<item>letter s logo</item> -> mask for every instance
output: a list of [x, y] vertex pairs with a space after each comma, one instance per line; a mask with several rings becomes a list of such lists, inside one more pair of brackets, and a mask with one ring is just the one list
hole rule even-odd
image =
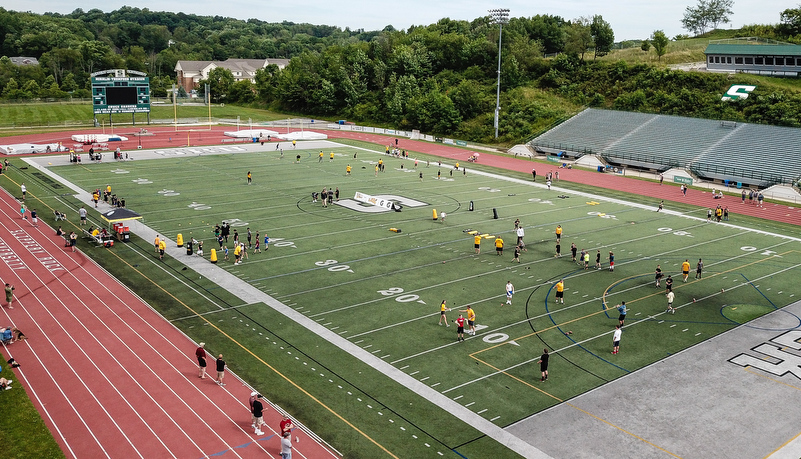
[[723, 101], [744, 99], [748, 98], [749, 94], [757, 88], [753, 85], [739, 85], [735, 84], [730, 87], [725, 94], [721, 99]]

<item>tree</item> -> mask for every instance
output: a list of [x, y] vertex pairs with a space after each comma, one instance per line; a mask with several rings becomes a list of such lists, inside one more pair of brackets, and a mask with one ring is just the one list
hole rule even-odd
[[651, 43], [649, 39], [646, 39], [642, 41], [641, 46], [641, 50], [647, 53], [650, 49], [651, 47]]
[[209, 88], [213, 102], [225, 102], [228, 95], [234, 82], [234, 78], [232, 73], [230, 70], [220, 67], [216, 67], [210, 71], [207, 79], [199, 82], [200, 86], [204, 87], [205, 84], [209, 84]]
[[780, 30], [787, 35], [790, 36], [801, 34], [801, 5], [799, 8], [791, 9], [787, 9], [782, 12], [780, 16], [781, 18]]
[[714, 30], [720, 23], [729, 23], [730, 21], [728, 16], [732, 14], [733, 0], [699, 0], [698, 4], [695, 8], [688, 6], [685, 10], [685, 14], [681, 22], [685, 29], [697, 35], [703, 34], [708, 30]]
[[584, 58], [584, 55], [592, 45], [593, 39], [590, 26], [591, 22], [587, 17], [580, 17], [571, 22], [567, 28], [564, 52], [578, 56], [582, 62]]
[[590, 26], [591, 35], [594, 43], [594, 58], [601, 57], [609, 53], [611, 50], [614, 43], [614, 33], [612, 27], [608, 22], [604, 21], [601, 15], [595, 15]]
[[651, 37], [651, 41], [654, 47], [656, 53], [658, 57], [659, 61], [661, 61], [661, 57], [666, 53], [669, 40], [668, 38], [662, 30], [657, 30], [653, 32]]

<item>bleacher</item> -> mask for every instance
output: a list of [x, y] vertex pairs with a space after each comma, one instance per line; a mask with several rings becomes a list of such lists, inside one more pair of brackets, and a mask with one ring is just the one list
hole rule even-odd
[[588, 153], [598, 155], [611, 165], [661, 171], [674, 167], [688, 169], [703, 179], [726, 181], [750, 185], [767, 186], [777, 183], [789, 183], [801, 176], [801, 129], [662, 115], [592, 109], [587, 109], [571, 119], [532, 140], [530, 144], [535, 150], [552, 154], [564, 151], [564, 156], [577, 157]]

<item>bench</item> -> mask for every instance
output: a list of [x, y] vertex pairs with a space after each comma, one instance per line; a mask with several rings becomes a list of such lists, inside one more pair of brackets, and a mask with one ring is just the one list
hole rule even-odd
[[109, 238], [104, 240], [101, 235], [95, 236], [90, 232], [84, 228], [83, 232], [84, 236], [95, 243], [100, 246], [108, 247], [112, 247], [114, 243], [113, 239]]

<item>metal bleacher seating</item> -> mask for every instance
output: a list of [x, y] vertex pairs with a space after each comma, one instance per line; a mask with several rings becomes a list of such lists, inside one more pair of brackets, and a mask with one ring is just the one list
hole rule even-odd
[[687, 169], [703, 179], [727, 181], [734, 183], [763, 186], [779, 183], [789, 183], [801, 176], [801, 129], [715, 120], [592, 109], [586, 109], [574, 117], [532, 140], [530, 146], [539, 151], [565, 151], [567, 155], [576, 157], [586, 153], [598, 155], [610, 164], [661, 171], [674, 167]]

